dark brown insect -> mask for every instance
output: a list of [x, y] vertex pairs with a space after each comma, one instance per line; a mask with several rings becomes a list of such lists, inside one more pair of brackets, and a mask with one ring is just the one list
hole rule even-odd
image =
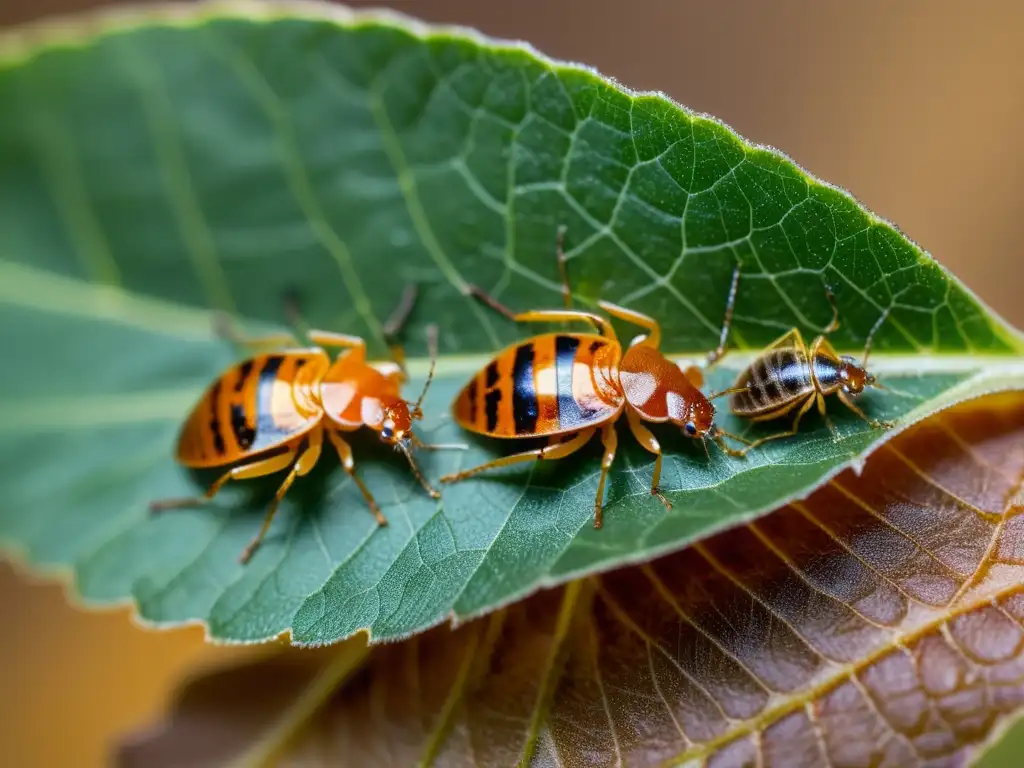
[[797, 434], [801, 418], [816, 404], [820, 413], [827, 423], [826, 397], [834, 394], [848, 408], [875, 428], [890, 428], [893, 423], [872, 419], [851, 399], [869, 387], [882, 388], [866, 367], [874, 334], [888, 316], [888, 311], [883, 313], [868, 334], [861, 363], [849, 356], [839, 355], [828, 341], [827, 336], [839, 328], [839, 314], [832, 292], [826, 288], [826, 294], [833, 310], [833, 319], [808, 348], [798, 328], [794, 328], [775, 341], [740, 373], [733, 386], [712, 396], [730, 396], [730, 410], [736, 415], [757, 422], [773, 420], [796, 412], [791, 429], [761, 438], [743, 449], [744, 453], [768, 441]]

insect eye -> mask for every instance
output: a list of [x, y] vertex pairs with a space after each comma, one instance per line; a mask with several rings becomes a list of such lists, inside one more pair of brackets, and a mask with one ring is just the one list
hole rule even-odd
[[697, 435], [697, 428], [693, 422], [689, 422], [685, 424], [684, 429], [685, 432], [688, 436], [693, 437]]

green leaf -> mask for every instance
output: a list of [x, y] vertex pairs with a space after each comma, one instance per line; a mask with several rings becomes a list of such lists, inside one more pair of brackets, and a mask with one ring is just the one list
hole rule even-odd
[[[806, 500], [652, 563], [574, 582], [560, 590], [549, 590], [456, 629], [441, 627], [401, 643], [373, 647], [357, 675], [349, 662], [363, 650], [362, 638], [314, 653], [289, 649], [268, 660], [204, 676], [184, 686], [163, 727], [139, 734], [118, 755], [124, 768], [224, 763], [241, 752], [257, 765], [492, 766], [795, 766], [964, 765], [1024, 709], [1024, 525], [1024, 400], [1018, 394], [990, 397], [946, 411], [904, 433], [869, 458], [860, 476], [848, 470]], [[1016, 766], [1010, 741], [985, 755], [990, 767]]]
[[[11, 33], [0, 40], [0, 312], [7, 373], [0, 381], [0, 445], [5, 489], [0, 505], [0, 538], [41, 568], [72, 567], [81, 599], [97, 605], [135, 599], [142, 619], [160, 625], [202, 620], [220, 640], [261, 640], [290, 630], [298, 643], [327, 643], [367, 629], [375, 639], [402, 637], [453, 616], [473, 617], [548, 585], [668, 552], [805, 495], [888, 438], [840, 408], [834, 409], [835, 436], [813, 415], [800, 439], [779, 441], [739, 461], [660, 429], [667, 456], [661, 485], [676, 506], [669, 514], [648, 493], [653, 462], [625, 432], [608, 488], [605, 529], [591, 528], [598, 448], [559, 463], [500, 473], [447, 487], [441, 504], [426, 497], [400, 459], [369, 435], [355, 441], [357, 466], [392, 524], [379, 530], [332, 457], [293, 487], [264, 545], [245, 568], [235, 558], [256, 530], [275, 482], [241, 483], [206, 508], [148, 516], [148, 501], [197, 492], [197, 481], [172, 462], [174, 435], [192, 403], [235, 354], [211, 333], [211, 308], [232, 311], [253, 327], [283, 323], [283, 294], [298, 289], [305, 318], [314, 326], [364, 335], [376, 354], [385, 354], [381, 323], [409, 281], [421, 285], [408, 336], [416, 392], [425, 371], [423, 327], [438, 322], [443, 350], [422, 433], [433, 442], [466, 440], [446, 414], [456, 390], [500, 347], [528, 333], [465, 296], [466, 284], [478, 284], [515, 308], [560, 306], [554, 235], [565, 224], [569, 270], [580, 306], [608, 298], [660, 319], [667, 352], [696, 357], [715, 346], [733, 267], [743, 267], [731, 343], [750, 354], [794, 325], [812, 336], [830, 320], [823, 284], [833, 286], [842, 318], [835, 345], [859, 353], [866, 333], [886, 309], [873, 363], [889, 389], [863, 398], [868, 412], [906, 425], [963, 398], [1024, 385], [1021, 338], [898, 231], [773, 151], [752, 146], [710, 118], [692, 115], [659, 95], [635, 95], [582, 68], [553, 63], [525, 47], [326, 6], [258, 4], [153, 8]], [[428, 478], [514, 450], [510, 445], [471, 438], [472, 450], [423, 457]], [[732, 354], [709, 376], [711, 389], [727, 386], [749, 355]], [[721, 418], [724, 428], [753, 436], [775, 430]]]
[[1024, 747], [1024, 713], [1018, 713], [1017, 718], [1004, 723], [995, 732], [987, 749], [980, 752], [979, 757], [971, 764], [976, 768], [1013, 768], [1018, 764], [1021, 751]]

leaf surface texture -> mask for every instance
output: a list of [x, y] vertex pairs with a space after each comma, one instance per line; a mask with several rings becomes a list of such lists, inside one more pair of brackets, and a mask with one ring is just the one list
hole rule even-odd
[[[562, 224], [578, 306], [612, 299], [660, 319], [667, 353], [697, 358], [716, 345], [733, 267], [742, 266], [730, 355], [709, 377], [710, 389], [727, 387], [745, 358], [794, 325], [811, 339], [831, 318], [823, 286], [832, 285], [843, 320], [834, 344], [857, 354], [876, 319], [890, 311], [876, 341], [878, 372], [890, 389], [861, 400], [873, 416], [911, 423], [951, 403], [1024, 382], [1020, 338], [914, 244], [841, 191], [819, 182], [774, 151], [755, 147], [712, 119], [693, 115], [660, 96], [631, 93], [586, 70], [549, 61], [530, 49], [404, 21], [312, 6], [261, 4], [122, 12], [65, 26], [10, 31], [0, 41], [0, 309], [6, 371], [0, 382], [0, 442], [5, 492], [0, 504], [0, 540], [40, 568], [73, 570], [77, 591], [90, 605], [136, 600], [143, 620], [159, 625], [201, 620], [216, 639], [252, 642], [290, 631], [297, 642], [326, 644], [366, 628], [376, 640], [403, 637], [443, 621], [480, 615], [546, 586], [663, 554], [800, 498], [887, 438], [839, 407], [834, 410], [835, 434], [813, 415], [804, 434], [737, 461], [660, 429], [667, 457], [661, 484], [676, 506], [669, 515], [648, 493], [653, 462], [625, 433], [608, 488], [605, 529], [590, 527], [598, 464], [596, 446], [554, 466], [529, 467], [449, 487], [441, 504], [426, 498], [401, 461], [369, 435], [355, 439], [356, 464], [392, 524], [379, 530], [332, 456], [293, 488], [260, 553], [243, 569], [235, 557], [256, 530], [274, 483], [240, 483], [207, 508], [148, 517], [150, 500], [195, 494], [199, 482], [173, 464], [172, 453], [178, 426], [207, 384], [238, 357], [211, 336], [211, 310], [232, 312], [251, 330], [284, 323], [283, 295], [295, 290], [309, 325], [366, 336], [374, 355], [385, 355], [382, 324], [408, 282], [421, 288], [406, 337], [417, 392], [426, 369], [423, 327], [440, 324], [442, 353], [422, 432], [439, 443], [466, 440], [446, 414], [456, 392], [493, 352], [535, 330], [518, 328], [464, 295], [473, 282], [517, 309], [560, 306], [554, 240]], [[430, 478], [514, 448], [473, 438], [470, 450], [423, 460]], [[723, 416], [724, 428], [756, 437], [777, 427], [754, 428]]]

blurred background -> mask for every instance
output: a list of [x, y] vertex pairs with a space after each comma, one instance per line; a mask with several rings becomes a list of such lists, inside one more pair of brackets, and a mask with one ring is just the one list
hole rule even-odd
[[[498, 3], [475, 0], [411, 0], [350, 5], [391, 7], [430, 21], [470, 25], [496, 37], [524, 39], [551, 57], [587, 63], [634, 89], [660, 90], [694, 110], [715, 115], [749, 140], [778, 148], [816, 176], [846, 188], [872, 210], [896, 224], [1012, 323], [1024, 328], [1024, 253], [1024, 155], [1019, 146], [1020, 125], [1024, 124], [1024, 3], [1006, 0], [967, 4], [950, 0], [898, 4], [880, 0], [839, 5], [806, 0], [754, 4], [740, 0], [522, 0]], [[253, 652], [249, 650], [204, 646], [199, 628], [153, 633], [132, 626], [127, 610], [83, 615], [67, 605], [60, 585], [27, 580], [8, 565], [0, 565], [0, 595], [5, 631], [0, 638], [0, 673], [5, 695], [0, 704], [0, 742], [10, 765], [103, 765], [110, 740], [157, 717], [184, 671]], [[0, 28], [99, 5], [95, 0], [0, 0]]]

